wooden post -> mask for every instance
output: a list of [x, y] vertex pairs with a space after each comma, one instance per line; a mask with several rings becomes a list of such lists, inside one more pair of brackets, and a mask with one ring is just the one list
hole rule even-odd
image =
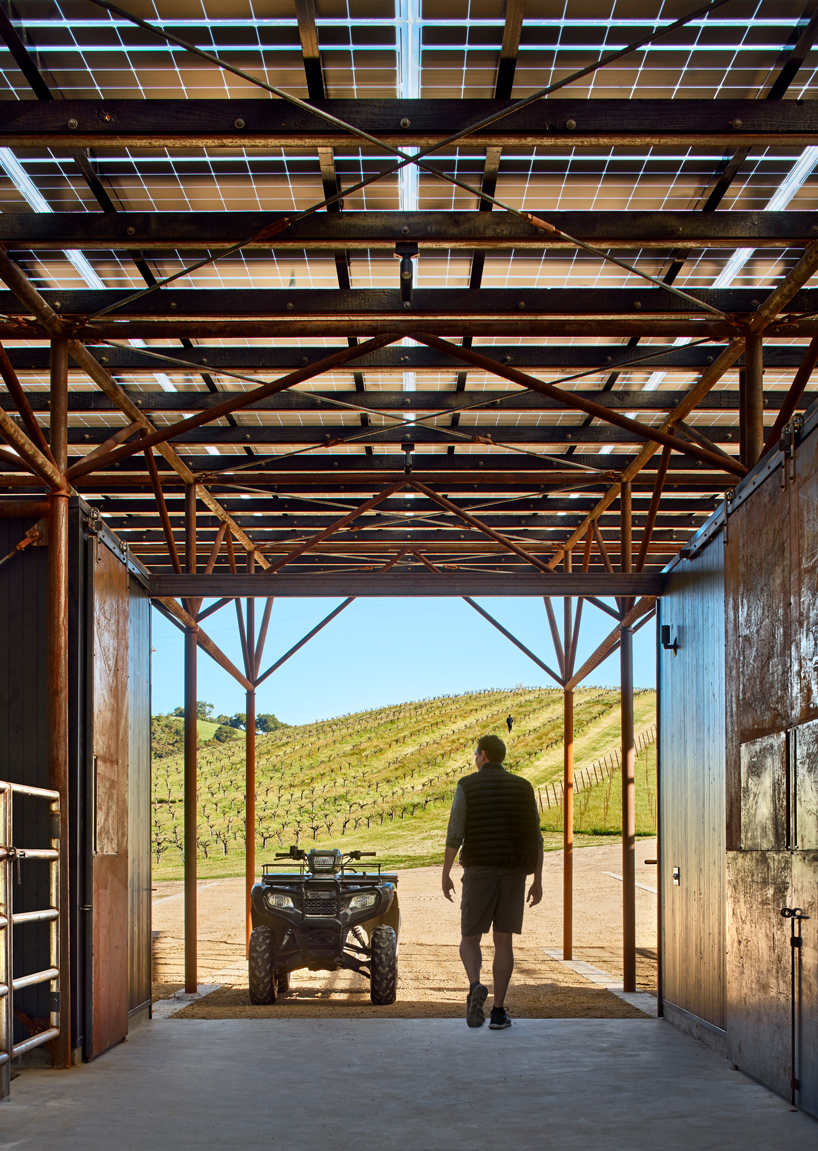
[[749, 467], [753, 467], [761, 457], [764, 444], [763, 409], [763, 347], [761, 335], [751, 334], [746, 339], [744, 385], [744, 412], [746, 425], [744, 439], [747, 457], [743, 462]]
[[[573, 710], [573, 691], [563, 690], [564, 712], [564, 768], [563, 789], [564, 811], [563, 844], [564, 855], [563, 878], [563, 960], [573, 959], [573, 757], [574, 753]], [[564, 597], [564, 628], [563, 647], [566, 652], [570, 649], [572, 634], [572, 602], [570, 597]], [[568, 574], [571, 570], [571, 551], [566, 551], [564, 558], [564, 569]]]
[[623, 990], [636, 991], [635, 949], [635, 773], [632, 629], [623, 627], [621, 631], [620, 657], [621, 675], [622, 792], [622, 868], [623, 890]]
[[[197, 628], [189, 627], [185, 630], [184, 663], [184, 921], [184, 947], [185, 989], [186, 993], [196, 993], [198, 985], [197, 952], [197, 748], [198, 722], [197, 697]], [[187, 483], [185, 491], [185, 549], [186, 573], [196, 573], [196, 521], [195, 486]]]

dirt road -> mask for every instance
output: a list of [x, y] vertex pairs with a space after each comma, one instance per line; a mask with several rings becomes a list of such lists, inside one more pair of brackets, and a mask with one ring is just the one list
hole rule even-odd
[[[199, 982], [221, 983], [223, 988], [183, 1011], [184, 1015], [215, 1018], [274, 1014], [286, 1010], [288, 1017], [370, 1017], [373, 1011], [364, 980], [353, 973], [293, 973], [291, 992], [272, 1007], [254, 1007], [249, 1004], [244, 948], [243, 879], [226, 879], [201, 883], [199, 893]], [[450, 1017], [462, 1014], [466, 983], [456, 946], [459, 940], [459, 907], [441, 896], [439, 867], [401, 871], [399, 882], [402, 917], [398, 1002], [392, 1007], [376, 1009], [380, 1017]], [[526, 914], [524, 933], [515, 950], [517, 965], [507, 1005], [516, 1017], [629, 1017], [639, 1013], [608, 992], [595, 987], [544, 953], [544, 949], [562, 946], [562, 853], [548, 853], [545, 858], [543, 903]], [[621, 880], [621, 847], [615, 843], [574, 852], [574, 954], [621, 978]], [[163, 998], [183, 984], [183, 903], [181, 883], [165, 883], [154, 894], [154, 997]], [[637, 843], [637, 968], [639, 989], [656, 990], [656, 895], [656, 867], [643, 863], [656, 855], [656, 840]], [[489, 939], [484, 950], [484, 977], [489, 982], [492, 951]]]

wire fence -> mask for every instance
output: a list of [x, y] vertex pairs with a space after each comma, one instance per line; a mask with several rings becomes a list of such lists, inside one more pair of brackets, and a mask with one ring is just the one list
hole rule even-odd
[[[612, 777], [622, 767], [618, 749], [587, 767], [574, 773], [574, 792], [580, 791], [604, 782]], [[540, 811], [562, 805], [564, 798], [564, 781], [554, 781], [537, 788]], [[654, 723], [636, 734], [634, 744], [637, 754], [643, 752], [656, 741], [657, 729]]]

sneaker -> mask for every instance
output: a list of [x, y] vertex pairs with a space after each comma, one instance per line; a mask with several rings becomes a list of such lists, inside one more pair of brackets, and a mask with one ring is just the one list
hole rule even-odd
[[490, 1014], [489, 1028], [495, 1030], [505, 1029], [511, 1027], [512, 1022], [505, 1008], [493, 1007]]
[[466, 1017], [468, 1026], [474, 1028], [481, 1027], [485, 1020], [484, 1005], [488, 995], [488, 989], [483, 985], [478, 982], [472, 986], [467, 998], [467, 1006]]

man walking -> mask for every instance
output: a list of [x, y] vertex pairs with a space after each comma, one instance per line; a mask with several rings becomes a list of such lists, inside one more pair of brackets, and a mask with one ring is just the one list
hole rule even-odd
[[511, 733], [513, 726], [514, 720], [512, 714], [506, 717], [506, 722], [509, 734]]
[[533, 789], [529, 781], [511, 774], [502, 766], [507, 747], [496, 734], [480, 737], [474, 753], [476, 772], [458, 781], [447, 832], [441, 888], [449, 902], [455, 889], [450, 874], [458, 849], [464, 869], [461, 905], [461, 936], [460, 953], [470, 985], [466, 1014], [468, 1027], [482, 1027], [488, 990], [480, 981], [482, 935], [493, 927], [494, 948], [493, 979], [494, 1000], [489, 1025], [490, 1029], [504, 1029], [512, 1026], [504, 1001], [514, 966], [513, 935], [522, 933], [526, 877], [533, 872], [535, 877], [526, 897], [531, 908], [542, 900], [543, 842]]

